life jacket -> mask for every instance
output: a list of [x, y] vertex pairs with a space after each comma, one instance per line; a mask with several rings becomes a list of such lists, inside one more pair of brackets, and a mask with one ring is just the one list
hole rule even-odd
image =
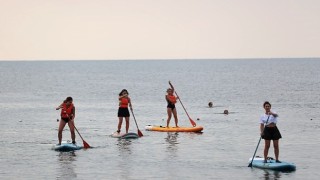
[[167, 100], [169, 100], [168, 104], [169, 103], [175, 104], [177, 101], [175, 96], [173, 95], [167, 95]]
[[121, 98], [120, 103], [120, 107], [123, 108], [128, 108], [129, 100], [128, 98]]
[[73, 115], [73, 111], [74, 105], [72, 104], [71, 103], [69, 107], [66, 106], [66, 103], [63, 103], [61, 111], [61, 118], [71, 118]]

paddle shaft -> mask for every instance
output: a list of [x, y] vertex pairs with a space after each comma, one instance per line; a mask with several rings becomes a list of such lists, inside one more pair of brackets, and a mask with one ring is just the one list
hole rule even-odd
[[174, 91], [177, 97], [178, 95], [179, 98], [178, 99], [182, 106], [188, 117], [190, 121], [193, 126], [196, 126], [196, 124], [190, 117], [184, 106], [179, 96], [176, 91], [175, 89]]
[[138, 130], [138, 126], [136, 120], [136, 119], [132, 110], [131, 110], [133, 117], [137, 128]]
[[73, 122], [73, 125], [78, 134], [82, 140], [83, 142], [84, 140], [78, 130], [74, 124]]
[[136, 119], [132, 109], [130, 109], [134, 119], [136, 126], [138, 130], [138, 134], [140, 137], [143, 136], [142, 132], [139, 130], [138, 125], [136, 121]]
[[[256, 154], [258, 148], [261, 140], [262, 139], [261, 134], [256, 148], [251, 161], [249, 165], [248, 166], [248, 167], [252, 167], [252, 163]], [[270, 115], [269, 115], [265, 124], [264, 128], [262, 132], [264, 133], [265, 127], [268, 122]]]
[[68, 116], [70, 121], [71, 121], [73, 126], [82, 140], [84, 145], [84, 148], [90, 148], [90, 146], [83, 138], [76, 127], [73, 120], [70, 120], [72, 119]]

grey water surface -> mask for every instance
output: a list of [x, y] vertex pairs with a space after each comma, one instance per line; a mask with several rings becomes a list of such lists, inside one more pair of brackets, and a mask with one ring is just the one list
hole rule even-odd
[[[320, 87], [320, 59], [231, 59], [229, 60], [188, 60], [86, 61], [56, 61], [0, 62], [0, 179], [319, 179], [320, 121], [319, 117]], [[265, 100], [271, 101], [272, 109], [280, 115], [278, 127], [283, 137], [280, 141], [280, 160], [296, 163], [297, 168], [296, 172], [280, 172], [247, 167], [249, 159], [253, 154], [259, 139], [259, 118], [263, 111], [262, 105]], [[76, 125], [86, 142], [95, 148], [71, 152], [57, 152], [51, 149], [57, 142], [57, 133], [59, 112], [54, 109], [68, 96], [73, 96], [76, 109]], [[144, 131], [146, 125], [165, 125], [167, 117], [165, 95], [169, 79], [173, 84], [191, 118], [199, 125], [204, 127], [203, 133], [169, 133]], [[118, 93], [124, 88], [129, 91], [138, 125], [144, 136], [138, 139], [123, 140], [109, 137], [117, 128]], [[176, 104], [180, 126], [192, 126], [181, 105]], [[63, 140], [71, 140], [67, 125], [63, 134]], [[131, 117], [130, 132], [138, 132], [135, 123]], [[257, 154], [261, 156], [265, 142], [261, 141]], [[214, 105], [213, 109], [206, 107], [211, 100]], [[230, 115], [222, 114], [225, 109], [229, 109]], [[82, 141], [77, 134], [77, 143], [82, 145]], [[272, 147], [268, 156], [274, 156]], [[171, 125], [175, 125], [172, 119]]]

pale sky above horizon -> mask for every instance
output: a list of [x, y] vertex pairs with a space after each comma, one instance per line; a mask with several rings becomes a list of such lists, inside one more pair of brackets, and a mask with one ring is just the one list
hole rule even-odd
[[320, 57], [320, 0], [160, 0], [39, 0], [0, 0], [0, 60], [84, 60], [151, 59], [210, 59], [233, 58], [281, 58]]

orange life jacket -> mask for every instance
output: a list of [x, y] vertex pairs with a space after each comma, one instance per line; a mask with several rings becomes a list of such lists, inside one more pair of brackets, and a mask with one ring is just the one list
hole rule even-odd
[[173, 95], [167, 95], [167, 99], [168, 99], [170, 103], [175, 104], [177, 101], [175, 96]]
[[120, 107], [123, 108], [128, 108], [129, 100], [128, 98], [121, 98], [120, 103]]
[[74, 105], [72, 104], [71, 103], [69, 107], [66, 106], [66, 103], [63, 103], [61, 111], [61, 118], [71, 118], [73, 115], [73, 111]]

